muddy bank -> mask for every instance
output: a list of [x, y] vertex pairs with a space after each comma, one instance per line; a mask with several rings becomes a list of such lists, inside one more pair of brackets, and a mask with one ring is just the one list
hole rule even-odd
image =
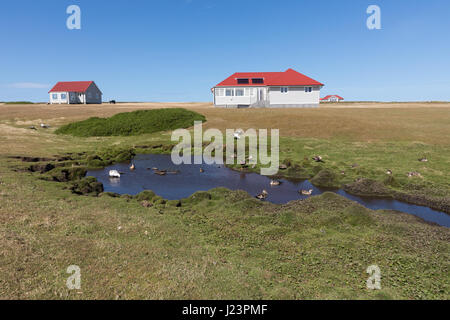
[[369, 197], [390, 198], [399, 201], [411, 204], [428, 207], [437, 210], [450, 214], [450, 197], [439, 198], [435, 198], [431, 196], [408, 194], [390, 189], [380, 182], [369, 179], [362, 178], [352, 183], [343, 186], [343, 190], [355, 196]]

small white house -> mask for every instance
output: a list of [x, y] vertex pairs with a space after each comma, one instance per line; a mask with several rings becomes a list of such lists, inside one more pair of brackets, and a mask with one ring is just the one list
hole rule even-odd
[[325, 85], [292, 69], [289, 69], [284, 72], [265, 72], [243, 73], [236, 73], [215, 86], [212, 90], [214, 97], [214, 105], [217, 107], [242, 108], [247, 107], [264, 107], [277, 108], [290, 107], [294, 108], [299, 107], [318, 107], [320, 100], [320, 90]]
[[94, 82], [95, 81], [74, 81], [72, 82], [59, 82], [49, 91], [50, 99], [50, 104], [102, 104], [102, 93]]
[[338, 95], [327, 95], [327, 96], [319, 100], [322, 102], [339, 102], [344, 100], [345, 99]]

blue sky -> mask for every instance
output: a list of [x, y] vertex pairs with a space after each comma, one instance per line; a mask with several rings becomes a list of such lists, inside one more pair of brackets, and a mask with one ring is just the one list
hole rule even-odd
[[[112, 99], [123, 101], [211, 101], [210, 88], [234, 72], [257, 71], [281, 71], [292, 68], [326, 84], [321, 95], [334, 93], [342, 95], [348, 100], [409, 101], [416, 100], [450, 100], [450, 0], [369, 0], [316, 0], [158, 0], [107, 1], [103, 0], [16, 0], [0, 2], [0, 101], [22, 100], [48, 101], [47, 92], [56, 81], [83, 80], [95, 80], [103, 92], [105, 100]], [[366, 8], [374, 3], [381, 8], [382, 30], [368, 30]], [[73, 4], [79, 5], [82, 13], [80, 30], [68, 30], [66, 8]]]

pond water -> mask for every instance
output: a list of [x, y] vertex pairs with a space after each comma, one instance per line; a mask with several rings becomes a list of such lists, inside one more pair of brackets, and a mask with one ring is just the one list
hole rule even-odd
[[[446, 227], [450, 227], [450, 215], [426, 207], [409, 204], [390, 199], [370, 198], [351, 195], [342, 190], [333, 190], [315, 187], [308, 181], [293, 182], [289, 180], [281, 179], [281, 186], [270, 186], [270, 178], [254, 173], [243, 173], [229, 169], [222, 165], [174, 165], [171, 160], [170, 155], [148, 155], [137, 155], [133, 161], [136, 167], [135, 171], [129, 171], [130, 164], [124, 163], [116, 164], [103, 169], [89, 171], [87, 175], [95, 177], [99, 182], [103, 183], [106, 192], [135, 195], [145, 190], [152, 190], [158, 195], [169, 200], [176, 200], [188, 197], [198, 191], [206, 191], [218, 187], [223, 187], [233, 190], [246, 190], [250, 195], [255, 196], [265, 189], [269, 194], [266, 201], [278, 204], [283, 204], [293, 200], [304, 199], [308, 197], [300, 195], [299, 190], [313, 190], [313, 195], [319, 195], [326, 191], [332, 191], [373, 210], [386, 209], [395, 210], [415, 215], [427, 221], [436, 223]], [[156, 167], [160, 170], [179, 171], [177, 174], [169, 173], [164, 176], [156, 175], [152, 169]], [[109, 170], [116, 170], [123, 173], [120, 179], [113, 179], [109, 177]], [[201, 168], [205, 172], [200, 172]]]

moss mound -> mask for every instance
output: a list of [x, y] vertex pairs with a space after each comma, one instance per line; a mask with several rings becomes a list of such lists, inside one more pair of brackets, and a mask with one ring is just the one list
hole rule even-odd
[[374, 180], [368, 179], [359, 179], [353, 183], [345, 185], [344, 188], [345, 191], [352, 194], [362, 196], [390, 197], [393, 196], [393, 192], [389, 189], [382, 183]]
[[134, 197], [136, 200], [141, 201], [149, 201], [154, 200], [152, 199], [156, 197], [156, 195], [153, 191], [149, 190], [144, 190], [146, 191], [143, 191]]
[[92, 177], [89, 177], [73, 182], [71, 188], [70, 188], [73, 193], [81, 195], [92, 195], [97, 196], [104, 191], [103, 185], [94, 178]]
[[212, 198], [211, 194], [208, 192], [202, 191], [198, 191], [189, 197], [181, 200], [182, 204], [196, 204], [201, 202], [205, 200], [211, 200]]
[[72, 123], [61, 127], [54, 133], [61, 134], [66, 134], [81, 137], [104, 136], [131, 136], [158, 132], [163, 131], [172, 130], [180, 128], [187, 128], [193, 126], [194, 121], [206, 121], [205, 117], [198, 113], [181, 108], [171, 108], [169, 109], [141, 110], [127, 113], [121, 113], [109, 118], [101, 118], [95, 117], [82, 121]]
[[67, 182], [72, 181], [79, 180], [85, 177], [87, 172], [87, 169], [83, 167], [76, 167], [70, 168], [62, 167], [57, 167], [47, 173], [47, 175], [45, 179], [58, 182]]
[[319, 187], [335, 187], [339, 186], [337, 177], [335, 173], [329, 170], [325, 169], [320, 171], [311, 179], [311, 183], [316, 186]]

